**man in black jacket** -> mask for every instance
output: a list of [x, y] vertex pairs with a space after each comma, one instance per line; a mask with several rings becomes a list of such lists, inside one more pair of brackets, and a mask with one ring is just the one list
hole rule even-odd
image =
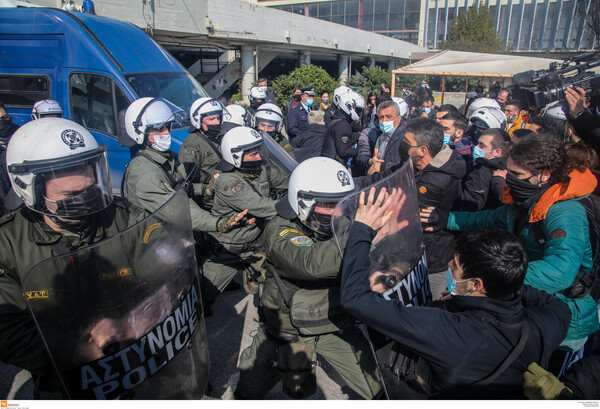
[[324, 111], [311, 111], [308, 115], [308, 127], [299, 133], [295, 138], [291, 140], [291, 145], [294, 149], [294, 157], [298, 163], [310, 158], [320, 156], [322, 151], [323, 143], [327, 129], [325, 125], [324, 115]]
[[401, 144], [405, 144], [409, 154], [412, 158], [418, 194], [419, 207], [423, 209], [433, 207], [437, 216], [436, 227], [431, 231], [425, 230], [423, 234], [431, 289], [434, 301], [439, 298], [442, 290], [446, 288], [446, 279], [447, 263], [452, 259], [454, 238], [453, 234], [445, 229], [448, 215], [460, 193], [461, 186], [461, 179], [465, 176], [466, 170], [465, 162], [459, 157], [456, 151], [443, 144], [443, 127], [433, 119], [420, 117], [407, 121], [405, 137]]
[[[449, 286], [454, 286], [451, 296], [437, 308], [414, 306], [406, 309], [399, 300], [387, 300], [371, 290], [369, 282], [370, 269], [369, 252], [377, 230], [385, 224], [386, 202], [373, 204], [374, 192], [365, 203], [363, 193], [343, 259], [341, 291], [343, 308], [371, 328], [385, 335], [426, 361], [431, 370], [430, 386], [434, 397], [461, 399], [469, 398], [482, 399], [523, 399], [522, 373], [532, 361], [538, 360], [545, 367], [551, 354], [566, 334], [570, 319], [569, 307], [556, 298], [523, 284], [527, 268], [527, 256], [517, 237], [505, 231], [469, 231], [457, 240], [455, 254], [448, 273]], [[497, 376], [490, 382], [479, 387], [470, 386], [493, 374]], [[511, 362], [507, 358], [515, 349], [515, 359]], [[508, 363], [505, 370], [497, 371], [503, 362]], [[520, 353], [518, 348], [520, 339], [524, 342]], [[388, 391], [396, 385], [386, 384]]]
[[473, 148], [474, 168], [464, 179], [460, 198], [455, 208], [464, 211], [475, 211], [495, 208], [502, 204], [502, 197], [506, 174], [506, 158], [510, 144], [510, 138], [507, 133], [498, 129], [487, 129], [482, 132], [477, 145]]

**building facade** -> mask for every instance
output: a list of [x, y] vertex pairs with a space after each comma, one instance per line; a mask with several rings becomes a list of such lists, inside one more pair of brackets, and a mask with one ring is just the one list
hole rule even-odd
[[483, 4], [488, 6], [495, 19], [495, 28], [500, 37], [515, 51], [533, 52], [573, 51], [593, 50], [595, 40], [593, 33], [586, 23], [587, 15], [598, 11], [593, 8], [592, 0], [484, 0], [480, 3], [475, 0], [249, 0], [258, 4], [386, 35], [427, 47], [434, 50], [439, 49], [441, 44], [447, 37], [449, 28], [458, 15], [466, 12], [469, 6]]

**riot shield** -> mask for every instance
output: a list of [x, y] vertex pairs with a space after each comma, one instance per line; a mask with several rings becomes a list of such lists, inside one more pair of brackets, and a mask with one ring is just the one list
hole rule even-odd
[[283, 170], [287, 171], [287, 173], [291, 174], [293, 170], [297, 167], [298, 163], [290, 153], [280, 145], [266, 132], [261, 132], [264, 143], [264, 150], [260, 152], [265, 155], [266, 158], [271, 165]]
[[22, 284], [25, 294], [42, 294], [26, 298], [36, 324], [67, 394], [73, 399], [201, 399], [208, 381], [209, 361], [188, 200], [184, 192], [179, 192], [154, 213], [120, 233], [84, 248], [43, 261], [26, 274]]
[[[390, 209], [393, 213], [386, 225], [381, 228], [374, 240], [369, 254], [370, 264], [370, 273], [369, 280], [371, 288], [388, 300], [396, 299], [408, 306], [421, 306], [431, 299], [431, 294], [423, 242], [416, 188], [411, 160], [390, 176], [362, 190], [368, 192], [373, 186], [376, 190], [376, 196], [384, 187], [388, 193], [398, 192]], [[369, 322], [365, 322], [384, 385], [384, 389], [388, 398], [411, 398], [406, 383], [399, 382], [397, 368], [388, 364], [407, 361], [399, 358], [398, 343], [367, 327]], [[334, 234], [340, 250], [343, 253], [358, 206], [360, 191], [343, 199], [334, 209], [332, 222]], [[400, 191], [406, 196], [403, 200]], [[424, 395], [416, 396], [422, 399]]]

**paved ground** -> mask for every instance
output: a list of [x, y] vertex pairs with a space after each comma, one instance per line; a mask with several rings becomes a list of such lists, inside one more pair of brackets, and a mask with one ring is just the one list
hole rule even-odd
[[[250, 345], [253, 334], [257, 327], [256, 297], [247, 295], [242, 289], [234, 292], [226, 292], [221, 295], [213, 307], [213, 316], [206, 318], [207, 332], [209, 336], [209, 345], [211, 364], [210, 383], [212, 390], [204, 399], [232, 399], [234, 390], [238, 380], [237, 362], [241, 351]], [[32, 399], [33, 383], [28, 372], [4, 365], [0, 361], [0, 399], [20, 400]], [[351, 390], [331, 366], [321, 359], [322, 367], [317, 368], [317, 377], [318, 391], [311, 399], [360, 399], [360, 396]], [[265, 399], [289, 399], [283, 392], [280, 383], [267, 395]]]

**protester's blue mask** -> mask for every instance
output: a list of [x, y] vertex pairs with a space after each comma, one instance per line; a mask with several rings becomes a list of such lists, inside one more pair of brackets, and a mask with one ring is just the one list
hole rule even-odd
[[471, 278], [463, 280], [459, 280], [459, 281], [455, 280], [452, 274], [452, 271], [450, 267], [448, 267], [447, 278], [447, 287], [451, 294], [452, 295], [467, 295], [471, 293], [472, 292], [469, 292], [464, 294], [460, 294], [453, 292], [456, 288], [456, 284], [459, 283], [469, 281], [473, 279], [474, 278]]
[[311, 107], [313, 105], [314, 101], [314, 99], [309, 99], [306, 101], [306, 105], [309, 107]]
[[474, 146], [472, 154], [473, 158], [473, 162], [474, 161], [478, 158], [484, 158], [487, 151], [486, 151], [481, 148], [477, 146]]
[[396, 128], [395, 126], [394, 128], [394, 120], [391, 121], [381, 122], [379, 125], [380, 130], [385, 133], [388, 134], [392, 134]]
[[443, 144], [447, 144], [446, 145], [450, 143], [452, 134], [448, 134], [444, 133], [443, 142]]
[[431, 113], [431, 108], [423, 108], [423, 111], [428, 114]]

